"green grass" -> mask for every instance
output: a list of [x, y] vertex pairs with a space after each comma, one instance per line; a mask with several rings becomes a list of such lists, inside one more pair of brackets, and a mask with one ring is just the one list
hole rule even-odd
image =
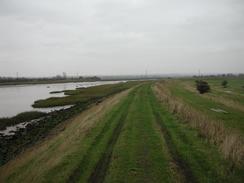
[[[211, 95], [215, 97], [219, 97], [219, 96], [232, 100], [241, 104], [244, 105], [244, 78], [219, 78], [211, 79], [207, 78], [203, 80], [205, 80], [208, 82], [211, 88], [210, 96]], [[188, 80], [180, 80], [188, 84], [193, 87], [195, 87], [195, 80], [190, 79]], [[227, 88], [223, 88], [221, 84], [225, 79], [228, 83]]]
[[0, 118], [0, 130], [2, 130], [6, 128], [8, 126], [16, 125], [17, 124], [28, 121], [42, 117], [46, 115], [46, 113], [35, 111], [31, 111], [29, 112], [24, 112], [17, 115], [13, 117], [9, 118]]
[[167, 131], [170, 144], [169, 148], [173, 148], [172, 153], [173, 157], [175, 155], [179, 158], [181, 158], [181, 163], [185, 164], [186, 167], [189, 168], [192, 173], [192, 178], [197, 182], [242, 182], [244, 177], [242, 173], [244, 170], [243, 168], [231, 170], [231, 162], [224, 160], [223, 156], [218, 152], [217, 147], [211, 145], [204, 139], [200, 137], [197, 130], [191, 128], [185, 124], [177, 120], [173, 115], [168, 112], [166, 108], [158, 103], [154, 95], [150, 96], [154, 110], [158, 112], [159, 118], [159, 123], [161, 123], [161, 127]]
[[[124, 98], [110, 111], [97, 122], [95, 126], [85, 133], [80, 132], [78, 136], [73, 136], [78, 132], [68, 128], [62, 133], [68, 133], [68, 136], [74, 140], [69, 145], [70, 149], [63, 150], [62, 145], [65, 141], [62, 136], [44, 151], [36, 149], [36, 153], [41, 155], [39, 156], [30, 158], [26, 163], [16, 167], [8, 177], [4, 177], [5, 182], [47, 182], [127, 182], [131, 183], [136, 182], [194, 182], [243, 182], [243, 168], [231, 167], [231, 163], [224, 159], [218, 151], [217, 147], [208, 143], [204, 138], [199, 135], [197, 130], [191, 128], [187, 125], [176, 119], [171, 113], [167, 111], [166, 107], [158, 101], [152, 90], [153, 82], [143, 84], [134, 89]], [[51, 162], [56, 152], [61, 153], [56, 149], [62, 149], [62, 155], [55, 165], [50, 167], [46, 162]]]
[[[212, 86], [218, 89], [223, 91], [230, 90], [239, 94], [244, 94], [244, 78], [220, 78], [218, 79], [207, 79], [207, 80], [211, 86]], [[222, 80], [223, 82], [225, 79], [228, 83], [227, 88], [223, 88], [221, 84]]]
[[110, 95], [114, 93], [117, 93], [124, 90], [129, 88], [135, 85], [138, 82], [126, 82], [128, 83], [124, 83], [104, 85], [86, 88], [79, 89], [73, 90], [68, 90], [64, 91], [65, 95], [69, 95], [68, 96], [60, 97], [52, 97], [47, 99], [35, 101], [33, 105], [32, 106], [36, 108], [40, 108], [51, 107], [69, 105], [74, 105], [74, 104], [86, 102], [92, 99], [105, 97]]
[[[244, 124], [243, 126], [244, 113], [241, 111], [237, 110], [233, 108], [214, 101], [210, 99], [205, 98], [202, 96], [207, 94], [205, 94], [201, 95], [195, 92], [189, 91], [186, 89], [177, 81], [170, 84], [170, 88], [171, 92], [173, 95], [182, 99], [187, 103], [194, 107], [195, 108], [203, 112], [208, 116], [216, 120], [220, 120], [224, 122], [225, 126], [230, 128], [240, 130], [243, 134], [244, 132]], [[219, 113], [211, 110], [211, 108], [217, 108], [222, 109], [228, 112], [228, 114], [223, 113]]]
[[[104, 117], [92, 130], [87, 133], [82, 141], [76, 139], [70, 144], [70, 148], [75, 150], [70, 153], [61, 152], [65, 155], [60, 162], [55, 166], [51, 168], [47, 168], [47, 171], [44, 171], [42, 175], [35, 175], [35, 182], [65, 182], [69, 180], [72, 181], [80, 181], [82, 182], [88, 179], [97, 162], [104, 151], [106, 151], [106, 145], [111, 137], [116, 126], [123, 112], [127, 112], [130, 101], [133, 100], [134, 95], [133, 92], [124, 100], [123, 100], [108, 113]], [[34, 158], [27, 162], [22, 166], [17, 168], [17, 170], [7, 178], [6, 182], [12, 182], [16, 180], [24, 182], [23, 181], [27, 179], [24, 175], [28, 172], [29, 173], [39, 163], [43, 164], [44, 162], [40, 160], [43, 157], [48, 156], [53, 156], [53, 151], [62, 143], [60, 140], [55, 142], [51, 147], [48, 147], [48, 151], [43, 154], [37, 158]], [[75, 172], [79, 172], [77, 176]], [[70, 135], [72, 136], [72, 130]]]
[[212, 93], [216, 95], [217, 96], [223, 96], [223, 97], [231, 99], [244, 105], [244, 79], [239, 79], [227, 78], [228, 83], [227, 88], [224, 88], [220, 85], [223, 80], [219, 79], [213, 80], [215, 79], [207, 80], [212, 87]]
[[[199, 136], [196, 130], [192, 129], [176, 120], [163, 106], [161, 106], [153, 94], [149, 85], [142, 87], [137, 93], [131, 108], [131, 112], [128, 116], [123, 132], [122, 132], [114, 150], [111, 163], [106, 177], [105, 182], [175, 182], [178, 173], [181, 178], [181, 181], [185, 180], [187, 182], [233, 182], [241, 182], [242, 177], [241, 170], [238, 169], [232, 172], [229, 169], [231, 165], [221, 156], [216, 147], [210, 145], [203, 139]], [[154, 124], [157, 123], [161, 128], [165, 128], [159, 133], [162, 133], [164, 139], [162, 141]], [[172, 161], [178, 165], [179, 171], [173, 172], [171, 167]], [[166, 151], [170, 154], [168, 156]]]
[[155, 129], [153, 123], [154, 118], [152, 113], [150, 104], [148, 98], [148, 85], [142, 87], [137, 91], [134, 102], [132, 103], [131, 110], [126, 121], [126, 123], [117, 144], [116, 145], [113, 154], [111, 164], [109, 168], [105, 182], [166, 182], [174, 180], [171, 174], [170, 175], [169, 163], [163, 148], [163, 144], [161, 140], [159, 135]]

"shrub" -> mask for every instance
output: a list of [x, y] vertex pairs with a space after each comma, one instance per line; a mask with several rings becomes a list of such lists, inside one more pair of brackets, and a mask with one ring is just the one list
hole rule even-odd
[[210, 91], [210, 87], [206, 81], [198, 80], [196, 82], [196, 87], [200, 94], [203, 94]]
[[228, 83], [225, 79], [224, 81], [222, 81], [221, 85], [225, 88], [226, 88]]

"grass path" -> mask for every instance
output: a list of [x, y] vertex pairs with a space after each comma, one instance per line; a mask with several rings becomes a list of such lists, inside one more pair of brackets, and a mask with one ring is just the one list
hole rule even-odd
[[[242, 182], [243, 177], [240, 170], [235, 172], [231, 171], [229, 163], [225, 161], [218, 151], [216, 147], [209, 145], [205, 140], [198, 136], [197, 130], [192, 129], [176, 120], [158, 101], [152, 92], [150, 85], [145, 85], [138, 90], [134, 103], [132, 103], [132, 111], [128, 116], [125, 126], [114, 149], [110, 166], [104, 182], [234, 182]], [[157, 128], [159, 128], [159, 134]]]
[[171, 176], [168, 162], [169, 163], [163, 148], [163, 144], [160, 138], [160, 136], [155, 129], [153, 123], [153, 116], [148, 98], [147, 91], [148, 87], [142, 86], [144, 87], [139, 88], [136, 94], [134, 101], [131, 105], [131, 109], [129, 113], [123, 130], [114, 149], [111, 162], [109, 168], [107, 175], [104, 182], [157, 182], [172, 181], [173, 177]]
[[[117, 138], [123, 125], [123, 122], [126, 117], [131, 101], [134, 97], [134, 93], [130, 93], [130, 94], [122, 104], [115, 110], [110, 113], [109, 117], [104, 120], [105, 123], [101, 129], [98, 129], [99, 132], [95, 134], [93, 140], [88, 149], [84, 155], [79, 165], [68, 178], [67, 182], [82, 182], [87, 181], [92, 182], [96, 182], [100, 179], [102, 181], [108, 165], [110, 159], [110, 155]], [[90, 175], [91, 171], [93, 173]], [[95, 160], [97, 161], [90, 161]]]

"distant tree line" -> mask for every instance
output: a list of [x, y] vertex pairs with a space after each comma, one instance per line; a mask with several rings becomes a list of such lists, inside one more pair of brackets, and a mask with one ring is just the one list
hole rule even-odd
[[58, 75], [54, 77], [41, 77], [37, 78], [31, 77], [1, 77], [0, 75], [0, 83], [7, 83], [12, 82], [10, 83], [19, 82], [37, 82], [54, 81], [71, 80], [88, 81], [99, 81], [102, 79], [96, 76], [88, 77], [76, 76], [78, 77], [68, 76], [70, 77]]
[[225, 78], [226, 77], [231, 78], [229, 77], [238, 78], [244, 78], [244, 74], [242, 73], [238, 74], [228, 73], [227, 74], [223, 74], [209, 75], [203, 75], [199, 76], [195, 75], [192, 77], [197, 78], [201, 77], [208, 78]]

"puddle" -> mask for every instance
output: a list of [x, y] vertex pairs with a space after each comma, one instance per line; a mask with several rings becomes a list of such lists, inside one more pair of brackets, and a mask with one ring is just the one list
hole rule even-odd
[[66, 105], [64, 106], [51, 107], [45, 108], [33, 108], [36, 110], [42, 112], [52, 112], [64, 109], [67, 109], [72, 107], [75, 105]]
[[228, 114], [228, 112], [224, 110], [217, 108], [211, 108], [210, 110], [215, 112]]
[[[15, 132], [20, 131], [18, 130], [26, 128], [27, 125], [30, 124], [36, 123], [43, 119], [44, 118], [38, 118], [40, 119], [36, 119], [29, 121], [20, 123], [12, 126], [6, 127], [6, 129], [1, 131], [0, 130], [0, 135], [5, 136], [10, 136], [15, 135]], [[75, 105], [65, 105], [67, 106], [62, 106], [46, 108], [38, 108], [38, 111], [47, 112], [52, 112], [61, 110], [66, 109], [67, 109], [74, 106]]]
[[10, 126], [5, 128], [7, 129], [0, 131], [0, 135], [5, 136], [11, 136], [15, 134], [15, 132], [19, 131], [18, 130], [26, 128], [27, 125], [30, 124], [36, 123], [43, 119], [44, 118], [38, 118], [40, 119], [35, 119], [27, 122], [23, 122], [16, 125]]

